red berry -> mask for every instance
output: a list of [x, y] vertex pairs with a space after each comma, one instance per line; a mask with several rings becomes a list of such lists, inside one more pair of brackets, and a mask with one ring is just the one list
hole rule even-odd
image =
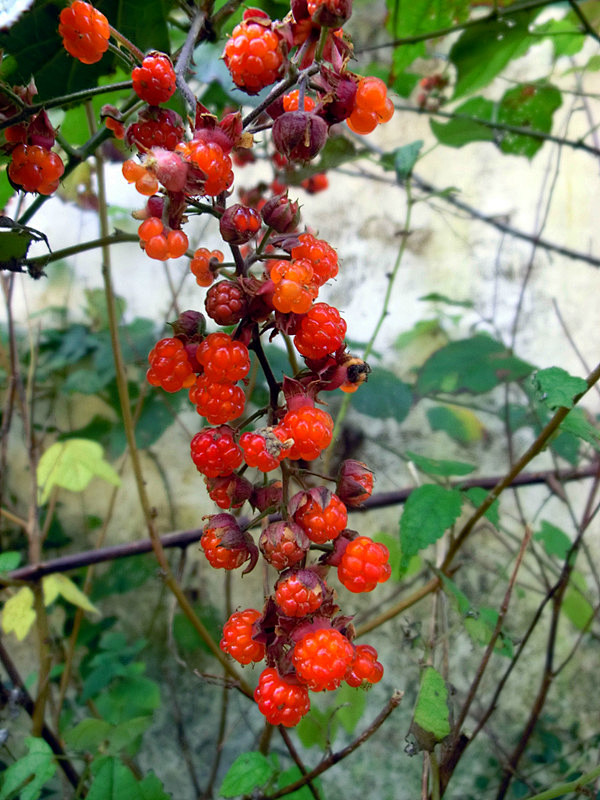
[[148, 382], [154, 386], [161, 386], [166, 392], [175, 392], [192, 385], [195, 379], [194, 373], [183, 344], [178, 338], [165, 338], [158, 342], [149, 354], [148, 359], [150, 366], [146, 374]]
[[199, 188], [197, 193], [212, 196], [217, 196], [230, 188], [234, 179], [231, 159], [216, 142], [208, 142], [201, 140], [195, 140], [177, 145], [176, 150], [199, 171]]
[[304, 233], [299, 236], [299, 244], [290, 251], [293, 259], [307, 259], [310, 263], [313, 269], [313, 282], [316, 286], [320, 287], [338, 274], [338, 259], [336, 251], [325, 241], [317, 239], [312, 235], [308, 233]]
[[276, 586], [275, 597], [276, 604], [287, 617], [304, 617], [318, 610], [323, 602], [323, 587], [321, 582], [314, 572], [307, 570], [301, 570], [281, 577]]
[[[296, 89], [283, 96], [283, 107], [284, 111], [294, 111], [299, 109], [300, 94], [299, 89]], [[304, 106], [300, 110], [312, 111], [315, 107], [315, 103], [313, 99], [307, 96], [304, 96]]]
[[245, 396], [242, 388], [230, 383], [217, 383], [203, 374], [196, 379], [189, 391], [189, 399], [196, 407], [197, 413], [204, 417], [212, 425], [220, 425], [231, 421], [239, 417], [243, 412], [245, 404]]
[[63, 45], [70, 54], [85, 64], [92, 64], [100, 60], [103, 54], [108, 48], [110, 33], [109, 23], [105, 15], [88, 3], [79, 0], [75, 0], [72, 5], [62, 10], [60, 16], [59, 33], [63, 39]]
[[208, 316], [219, 325], [224, 326], [234, 325], [244, 317], [248, 309], [248, 305], [245, 293], [238, 283], [231, 281], [221, 281], [210, 287], [205, 300], [205, 306]]
[[176, 76], [171, 62], [167, 55], [160, 53], [152, 53], [144, 58], [142, 65], [133, 69], [132, 76], [133, 88], [138, 97], [150, 105], [158, 105], [169, 100], [175, 92], [176, 86]]
[[317, 173], [317, 174], [310, 176], [302, 181], [300, 185], [310, 194], [316, 194], [327, 189], [329, 186], [328, 176], [324, 173]]
[[323, 628], [318, 630], [306, 633], [296, 644], [292, 654], [292, 658], [298, 679], [314, 691], [332, 690], [337, 688], [343, 680], [354, 657], [354, 648], [348, 639], [337, 630], [330, 628]]
[[8, 175], [14, 184], [21, 187], [25, 192], [37, 192], [44, 195], [51, 195], [58, 187], [60, 178], [64, 172], [64, 165], [59, 155], [39, 145], [18, 144], [11, 153], [12, 160], [8, 168]]
[[242, 452], [234, 440], [234, 434], [232, 429], [225, 425], [216, 428], [206, 428], [195, 435], [191, 441], [191, 453], [192, 459], [198, 470], [204, 475], [210, 478], [228, 475], [242, 464]]
[[372, 684], [379, 682], [383, 675], [383, 667], [377, 659], [378, 654], [375, 648], [369, 645], [355, 645], [354, 658], [345, 677], [345, 681], [351, 686], [357, 688], [365, 683]]
[[282, 421], [282, 425], [289, 437], [294, 440], [294, 444], [286, 456], [293, 460], [302, 459], [308, 461], [313, 460], [319, 456], [322, 450], [326, 449], [331, 442], [333, 430], [333, 421], [330, 415], [321, 409], [306, 406], [294, 411], [288, 411]]
[[259, 539], [259, 548], [266, 561], [279, 571], [299, 564], [305, 557], [310, 545], [310, 541], [298, 524], [292, 522], [280, 521], [271, 524], [264, 528]]
[[233, 340], [230, 335], [223, 332], [216, 332], [208, 335], [197, 348], [196, 358], [204, 368], [204, 373], [212, 382], [225, 383], [234, 383], [246, 377], [250, 368], [250, 359], [248, 349], [245, 344], [237, 340]]
[[378, 583], [387, 581], [391, 574], [391, 568], [388, 562], [390, 553], [385, 545], [372, 541], [369, 537], [361, 536], [349, 542], [341, 558], [338, 568], [338, 577], [341, 583], [351, 592], [358, 593], [372, 591]]
[[267, 668], [262, 673], [259, 679], [259, 683], [254, 693], [254, 699], [258, 703], [259, 709], [269, 723], [273, 725], [281, 724], [287, 727], [294, 727], [310, 709], [310, 703], [308, 691], [306, 687], [281, 677], [275, 668]]
[[231, 514], [221, 513], [212, 516], [205, 527], [200, 543], [211, 566], [228, 570], [235, 569], [243, 565], [246, 561], [250, 560], [250, 569], [255, 564], [257, 555], [252, 552], [257, 550], [249, 539], [249, 535], [242, 532], [235, 518]]
[[265, 87], [274, 83], [281, 74], [283, 66], [283, 56], [280, 36], [270, 27], [270, 21], [267, 16], [263, 25], [259, 22], [244, 20], [235, 27], [230, 38], [225, 46], [223, 55], [224, 61], [231, 74], [235, 84], [249, 94], [255, 94]]
[[300, 314], [305, 313], [309, 310], [317, 293], [317, 289], [313, 285], [313, 269], [311, 263], [306, 259], [299, 259], [294, 261], [276, 260], [270, 264], [270, 276], [275, 286], [272, 302], [275, 309], [283, 313], [288, 313], [292, 312]]
[[294, 342], [296, 349], [305, 357], [311, 359], [319, 359], [338, 350], [344, 341], [347, 328], [346, 323], [335, 308], [325, 303], [317, 303], [308, 311], [301, 321]]
[[224, 256], [222, 252], [217, 250], [209, 251], [205, 248], [200, 248], [195, 251], [190, 264], [190, 269], [196, 278], [197, 284], [204, 287], [211, 286], [215, 278], [215, 273], [211, 267], [224, 261]]
[[347, 521], [347, 509], [339, 497], [325, 489], [318, 489], [307, 492], [299, 492], [289, 503], [295, 508], [294, 519], [302, 528], [313, 543], [322, 544], [337, 537], [346, 527]]
[[233, 613], [224, 625], [222, 638], [220, 642], [220, 648], [240, 663], [245, 665], [262, 661], [266, 654], [265, 644], [255, 641], [252, 637], [254, 624], [261, 616], [260, 610], [248, 609]]
[[181, 118], [177, 113], [169, 109], [150, 107], [143, 110], [139, 115], [137, 121], [128, 127], [125, 135], [126, 141], [129, 146], [135, 145], [140, 152], [146, 152], [155, 147], [160, 147], [172, 151], [183, 140], [184, 130]]
[[273, 428], [266, 428], [260, 431], [243, 433], [239, 440], [240, 446], [243, 451], [245, 463], [250, 467], [256, 468], [265, 473], [275, 469], [286, 456], [289, 449], [283, 445], [288, 438], [284, 429], [278, 426]]
[[236, 473], [232, 473], [227, 475], [219, 477], [205, 479], [209, 496], [221, 509], [239, 508], [254, 495], [254, 486], [245, 478]]

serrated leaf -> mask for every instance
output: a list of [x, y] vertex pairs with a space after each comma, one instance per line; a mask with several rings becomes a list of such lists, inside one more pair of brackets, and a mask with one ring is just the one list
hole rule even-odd
[[407, 450], [404, 455], [413, 462], [418, 469], [427, 474], [433, 475], [450, 476], [461, 476], [471, 474], [476, 468], [476, 466], [468, 463], [454, 460], [434, 459], [417, 454]]
[[171, 800], [171, 796], [165, 792], [161, 781], [151, 770], [138, 785], [138, 788], [141, 796], [141, 800]]
[[19, 641], [22, 641], [27, 635], [36, 618], [36, 614], [34, 608], [34, 596], [32, 591], [29, 587], [25, 586], [19, 589], [16, 593], [5, 602], [2, 612], [2, 628], [6, 634], [13, 632]]
[[112, 727], [109, 723], [104, 720], [87, 718], [81, 721], [72, 729], [65, 731], [64, 736], [64, 740], [69, 748], [76, 751], [90, 752], [94, 752], [107, 740]]
[[99, 762], [93, 762], [92, 771], [94, 771], [94, 766], [98, 765], [90, 788], [86, 796], [87, 800], [125, 800], [143, 800], [136, 780], [131, 771], [117, 758], [109, 757]]
[[[120, 678], [111, 686], [96, 697], [95, 702], [98, 709], [104, 718], [114, 724], [118, 724], [135, 718], [149, 715], [160, 706], [160, 689], [154, 681], [141, 675], [137, 675]], [[137, 665], [129, 665], [131, 673]], [[139, 668], [143, 669], [144, 665], [139, 663]]]
[[121, 482], [119, 476], [110, 464], [103, 459], [103, 449], [101, 445], [94, 441], [82, 439], [71, 439], [64, 442], [57, 442], [50, 446], [42, 455], [38, 464], [37, 473], [37, 478], [40, 489], [40, 503], [46, 502], [54, 486], [58, 486], [73, 491], [83, 491], [94, 477], [98, 477], [115, 486], [119, 486]]
[[417, 161], [424, 142], [423, 140], [417, 140], [406, 145], [397, 148], [390, 153], [383, 154], [380, 160], [382, 167], [386, 170], [395, 170], [397, 181], [400, 183], [404, 182], [410, 175]]
[[587, 390], [587, 383], [584, 379], [570, 375], [567, 371], [557, 366], [535, 372], [532, 379], [540, 400], [550, 409], [555, 409], [560, 407], [573, 408], [574, 398]]
[[401, 570], [406, 570], [410, 558], [423, 549], [434, 543], [453, 525], [460, 515], [462, 506], [462, 497], [459, 491], [432, 484], [428, 484], [417, 488], [411, 493], [406, 502], [400, 521], [400, 543], [402, 554]]
[[600, 430], [590, 423], [586, 417], [584, 410], [576, 406], [568, 414], [560, 425], [561, 430], [582, 439], [592, 445], [596, 450], [600, 450]]
[[9, 572], [15, 569], [19, 566], [21, 559], [21, 554], [16, 551], [6, 551], [0, 554], [0, 572]]
[[152, 724], [153, 720], [151, 714], [139, 717], [135, 717], [127, 720], [112, 727], [108, 737], [108, 747], [107, 752], [115, 755], [128, 748], [139, 740]]
[[59, 573], [55, 573], [44, 577], [42, 581], [44, 596], [44, 602], [46, 606], [50, 605], [56, 598], [59, 594], [70, 603], [79, 607], [86, 611], [100, 615], [99, 610], [91, 603], [89, 599], [76, 585], [73, 581], [63, 574]]
[[266, 756], [259, 752], [247, 752], [237, 757], [226, 774], [220, 789], [220, 797], [231, 798], [247, 794], [264, 785], [275, 775], [274, 765]]
[[561, 610], [578, 630], [583, 630], [588, 626], [590, 621], [594, 614], [594, 610], [586, 596], [588, 589], [587, 583], [584, 575], [577, 570], [573, 570], [562, 604]]
[[540, 530], [534, 534], [534, 540], [542, 542], [548, 555], [555, 556], [561, 559], [565, 558], [571, 546], [571, 541], [564, 531], [545, 520], [542, 520]]
[[[476, 508], [485, 500], [488, 495], [488, 491], [481, 487], [472, 487], [464, 492], [470, 503]], [[500, 519], [499, 516], [499, 502], [496, 498], [484, 514], [484, 515], [494, 526], [498, 527]]]
[[29, 752], [5, 770], [0, 794], [0, 800], [6, 800], [14, 797], [14, 793], [20, 789], [18, 796], [20, 800], [38, 800], [45, 784], [53, 777], [57, 767], [52, 750], [42, 738], [28, 737], [24, 740], [29, 750]]
[[[553, 114], [562, 105], [562, 96], [559, 90], [550, 84], [540, 82], [538, 83], [520, 84], [508, 90], [501, 99], [497, 111], [497, 121], [510, 125], [527, 128], [549, 134], [552, 128]], [[499, 148], [505, 153], [525, 156], [531, 159], [544, 143], [543, 139], [515, 133], [510, 131], [498, 131]]]
[[452, 342], [434, 353], [425, 363], [419, 372], [416, 385], [417, 391], [423, 395], [439, 392], [450, 393], [468, 392], [477, 394], [490, 391], [500, 383], [522, 379], [531, 373], [533, 369], [531, 365], [514, 356], [503, 344], [488, 336], [482, 334], [478, 334], [470, 338]]
[[494, 141], [496, 135], [492, 127], [481, 124], [478, 119], [491, 122], [494, 114], [494, 102], [481, 97], [476, 97], [470, 99], [456, 108], [453, 112], [457, 116], [445, 123], [441, 123], [434, 119], [430, 119], [430, 128], [440, 143], [451, 147], [458, 148], [475, 141]]
[[352, 406], [355, 410], [372, 417], [381, 418], [393, 418], [400, 422], [404, 421], [410, 410], [413, 397], [410, 386], [398, 378], [391, 371], [375, 366], [369, 376], [367, 386], [364, 391], [358, 390], [352, 397]]
[[443, 678], [435, 668], [427, 667], [422, 673], [418, 697], [410, 730], [417, 740], [420, 748], [431, 752], [437, 743], [441, 742], [450, 733], [449, 712], [447, 701], [448, 697], [448, 691]]
[[475, 413], [467, 408], [447, 404], [437, 406], [427, 409], [426, 415], [432, 431], [443, 431], [454, 440], [465, 445], [481, 440], [485, 432], [484, 426]]
[[454, 96], [456, 98], [472, 93], [488, 85], [506, 66], [510, 61], [524, 55], [532, 44], [538, 41], [538, 37], [533, 37], [529, 30], [529, 26], [537, 13], [537, 10], [517, 13], [512, 19], [512, 27], [505, 18], [494, 21], [487, 20], [464, 30], [452, 47], [450, 53], [450, 61], [456, 66], [457, 74]]

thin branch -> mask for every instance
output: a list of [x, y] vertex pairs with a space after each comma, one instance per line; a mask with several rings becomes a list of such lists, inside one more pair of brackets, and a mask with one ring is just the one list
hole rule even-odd
[[591, 24], [575, 0], [568, 0], [569, 4], [571, 8], [582, 24], [585, 33], [589, 35], [598, 42], [600, 42], [600, 36]]

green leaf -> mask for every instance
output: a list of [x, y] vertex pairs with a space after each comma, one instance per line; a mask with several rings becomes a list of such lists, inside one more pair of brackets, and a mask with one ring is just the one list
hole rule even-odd
[[[555, 87], [547, 83], [538, 83], [520, 84], [508, 90], [501, 99], [497, 113], [498, 122], [520, 127], [527, 128], [549, 134], [552, 128], [553, 114], [562, 105], [562, 96], [560, 91]], [[545, 140], [507, 131], [498, 131], [501, 150], [505, 153], [525, 156], [531, 159], [544, 144]]]
[[324, 752], [330, 747], [331, 743], [335, 738], [339, 725], [337, 715], [333, 715], [331, 708], [324, 711], [313, 705], [309, 713], [302, 718], [295, 729], [301, 742], [306, 749], [317, 745]]
[[[208, 646], [201, 637], [198, 632], [186, 616], [182, 613], [175, 613], [173, 624], [173, 635], [177, 644], [183, 651], [190, 652], [200, 649], [210, 652]], [[194, 610], [210, 633], [214, 641], [220, 639], [222, 623], [220, 611], [215, 606], [204, 603], [194, 605]]]
[[573, 376], [557, 366], [535, 372], [532, 377], [539, 399], [543, 401], [548, 408], [553, 409], [561, 407], [572, 408], [576, 397], [587, 390], [587, 382], [582, 378]]
[[448, 691], [443, 678], [433, 667], [427, 667], [422, 673], [418, 697], [410, 730], [415, 737], [421, 749], [432, 751], [437, 743], [441, 742], [450, 732], [448, 700]]
[[427, 474], [434, 475], [440, 475], [446, 477], [456, 475], [461, 476], [471, 474], [476, 468], [476, 466], [468, 463], [459, 461], [434, 459], [417, 454], [411, 451], [406, 451], [405, 456], [415, 464], [418, 469]]
[[[112, 727], [108, 737], [108, 747], [107, 752], [115, 755], [129, 748], [137, 749], [143, 735], [152, 724], [153, 720], [152, 715], [144, 715], [146, 716], [134, 717]], [[128, 752], [129, 756], [134, 753]]]
[[580, 438], [592, 445], [596, 450], [600, 450], [600, 431], [587, 420], [584, 410], [578, 407], [574, 407], [569, 413], [560, 425], [560, 430], [564, 431]]
[[95, 701], [98, 709], [103, 717], [114, 724], [118, 724], [135, 718], [149, 715], [160, 706], [160, 691], [158, 685], [153, 681], [140, 675], [133, 677], [120, 678], [110, 688], [98, 695]]
[[255, 789], [265, 785], [275, 774], [275, 769], [272, 761], [259, 752], [246, 752], [237, 757], [226, 774], [220, 789], [220, 797], [231, 798], [250, 793]]
[[460, 515], [462, 506], [462, 496], [459, 491], [432, 484], [428, 484], [417, 488], [411, 493], [406, 502], [403, 513], [400, 519], [400, 542], [402, 553], [402, 571], [407, 568], [410, 557], [435, 542], [453, 525]]
[[13, 632], [19, 641], [22, 641], [27, 635], [36, 618], [36, 614], [33, 607], [34, 601], [34, 596], [32, 591], [28, 586], [23, 586], [11, 597], [5, 602], [2, 612], [2, 628], [5, 633]]
[[426, 301], [461, 307], [466, 309], [470, 309], [474, 308], [474, 302], [470, 300], [456, 300], [438, 292], [432, 292], [418, 298], [421, 301]]
[[92, 369], [78, 369], [68, 375], [67, 378], [61, 386], [61, 392], [65, 394], [79, 393], [88, 395], [97, 394], [101, 391], [112, 378], [111, 375], [104, 374]]
[[[285, 788], [303, 777], [298, 767], [294, 765], [280, 774], [278, 778], [278, 789], [280, 790]], [[308, 786], [304, 785], [299, 789], [286, 795], [287, 800], [313, 800], [314, 796]], [[318, 779], [313, 781], [313, 785], [320, 789], [322, 784]]]
[[448, 434], [454, 440], [464, 445], [480, 440], [483, 436], [485, 429], [478, 417], [469, 409], [448, 404], [427, 409], [426, 414], [430, 426], [433, 431], [441, 430]]
[[[473, 641], [482, 646], [486, 646], [490, 641], [498, 620], [498, 613], [495, 609], [487, 607], [481, 607], [478, 612], [474, 612], [472, 616], [468, 616], [464, 621], [465, 628]], [[509, 658], [513, 658], [514, 650], [513, 645], [510, 639], [501, 631], [494, 645], [494, 652]]]
[[461, 392], [482, 393], [490, 391], [500, 383], [521, 379], [530, 374], [533, 368], [530, 364], [517, 358], [501, 343], [486, 335], [478, 334], [471, 338], [452, 342], [434, 353], [425, 363], [419, 372], [416, 387], [418, 392], [423, 395], [439, 392], [448, 393], [457, 393]]
[[584, 575], [577, 570], [573, 570], [561, 607], [562, 611], [578, 630], [583, 630], [589, 625], [590, 621], [594, 614], [594, 610], [586, 596], [588, 589], [587, 583]]
[[460, 615], [464, 618], [471, 609], [471, 603], [467, 597], [458, 587], [455, 582], [438, 570], [434, 570], [440, 579], [441, 578], [443, 588], [445, 593], [450, 599]]
[[0, 212], [4, 211], [9, 200], [15, 192], [8, 180], [7, 171], [3, 168], [0, 172]]
[[431, 319], [427, 320], [421, 320], [416, 323], [413, 328], [398, 335], [394, 345], [396, 349], [400, 350], [419, 340], [436, 340], [443, 332], [438, 319]]
[[395, 170], [397, 181], [400, 183], [404, 182], [410, 175], [418, 159], [419, 155], [424, 143], [423, 140], [417, 140], [413, 142], [397, 148], [390, 153], [386, 153], [382, 155], [380, 161], [383, 168], [387, 170]]
[[422, 566], [422, 560], [420, 556], [416, 555], [411, 557], [405, 570], [401, 569], [402, 559], [402, 554], [398, 537], [384, 532], [380, 532], [375, 535], [374, 540], [385, 545], [389, 552], [389, 564], [391, 568], [391, 579], [398, 582], [419, 572]]
[[560, 560], [565, 558], [571, 546], [571, 541], [564, 531], [545, 520], [543, 520], [539, 531], [534, 534], [534, 540], [541, 541], [548, 555], [558, 557]]
[[581, 29], [579, 22], [573, 13], [570, 13], [562, 19], [551, 19], [535, 27], [535, 35], [542, 35], [551, 40], [554, 48], [554, 56], [556, 59], [562, 56], [572, 56], [579, 52], [582, 48], [585, 42], [585, 34]]
[[528, 28], [538, 11], [534, 11], [516, 13], [510, 21], [514, 23], [511, 27], [504, 18], [494, 21], [484, 21], [465, 30], [451, 48], [450, 61], [456, 66], [457, 74], [454, 96], [456, 98], [472, 93], [488, 85], [507, 65], [510, 61], [524, 55], [532, 44], [538, 41], [538, 37], [533, 37]]
[[42, 738], [28, 737], [25, 740], [29, 752], [14, 763], [5, 771], [0, 794], [0, 800], [6, 800], [12, 797], [14, 792], [19, 791], [19, 800], [38, 800], [45, 784], [53, 777], [57, 767], [52, 750]]
[[9, 572], [15, 569], [19, 566], [21, 559], [21, 554], [16, 551], [6, 551], [0, 554], [0, 573], [5, 572]]
[[[15, 271], [21, 271], [28, 268], [24, 263], [32, 241], [44, 241], [48, 247], [48, 241], [45, 234], [33, 228], [22, 225], [5, 216], [0, 216], [0, 264]], [[40, 275], [32, 273], [36, 278]], [[0, 213], [3, 207], [0, 206]]]
[[107, 740], [112, 727], [109, 723], [104, 720], [87, 718], [81, 721], [72, 729], [65, 731], [64, 738], [67, 745], [72, 750], [84, 752], [95, 752]]
[[65, 575], [61, 573], [56, 573], [42, 577], [42, 581], [44, 597], [44, 602], [46, 606], [50, 605], [56, 598], [59, 594], [70, 603], [91, 613], [100, 614], [99, 610], [93, 605], [85, 594], [78, 588], [74, 582]]
[[[470, 503], [476, 508], [485, 500], [489, 493], [486, 489], [479, 487], [472, 487], [464, 492]], [[498, 527], [500, 519], [499, 518], [499, 502], [496, 498], [487, 510], [484, 515], [494, 526]]]
[[[473, 97], [452, 111], [457, 116], [446, 123], [442, 123], [430, 118], [430, 128], [440, 143], [451, 147], [459, 148], [471, 142], [478, 141], [495, 141], [495, 133], [492, 127], [480, 124], [477, 118], [492, 122], [494, 112], [494, 102], [481, 97]], [[461, 114], [469, 118], [461, 118]]]
[[58, 486], [75, 492], [82, 491], [87, 487], [93, 477], [98, 477], [115, 486], [119, 486], [121, 481], [118, 475], [111, 465], [103, 459], [103, 448], [97, 442], [83, 439], [71, 439], [64, 442], [58, 442], [50, 446], [42, 455], [39, 461], [37, 471], [37, 478], [40, 491], [40, 500], [42, 504], [47, 501], [54, 486]]
[[86, 796], [87, 800], [126, 800], [143, 800], [135, 778], [129, 769], [117, 758], [108, 757], [92, 763], [92, 772], [94, 772], [94, 779]]
[[344, 682], [337, 692], [336, 697], [336, 702], [338, 706], [336, 717], [339, 721], [344, 729], [348, 734], [352, 734], [356, 728], [364, 713], [366, 707], [367, 693], [361, 688], [353, 688]]
[[171, 795], [169, 795], [165, 792], [161, 781], [151, 770], [138, 785], [138, 789], [140, 793], [141, 800], [171, 800]]
[[402, 381], [391, 371], [375, 366], [369, 376], [367, 386], [352, 395], [352, 406], [355, 410], [372, 417], [379, 418], [387, 418], [391, 417], [402, 423], [410, 411], [413, 397], [410, 386]]

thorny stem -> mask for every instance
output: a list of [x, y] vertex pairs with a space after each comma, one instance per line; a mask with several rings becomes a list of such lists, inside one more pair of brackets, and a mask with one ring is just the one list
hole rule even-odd
[[196, 99], [189, 87], [185, 78], [185, 74], [189, 66], [195, 44], [206, 20], [206, 13], [202, 10], [197, 10], [187, 34], [185, 42], [179, 54], [175, 67], [177, 86], [185, 98], [191, 109], [192, 117], [195, 118], [196, 110]]
[[571, 781], [559, 784], [533, 796], [529, 796], [526, 800], [553, 800], [564, 795], [565, 796], [572, 794], [577, 795], [586, 793], [584, 787], [597, 779], [600, 775], [600, 765], [592, 770]]

